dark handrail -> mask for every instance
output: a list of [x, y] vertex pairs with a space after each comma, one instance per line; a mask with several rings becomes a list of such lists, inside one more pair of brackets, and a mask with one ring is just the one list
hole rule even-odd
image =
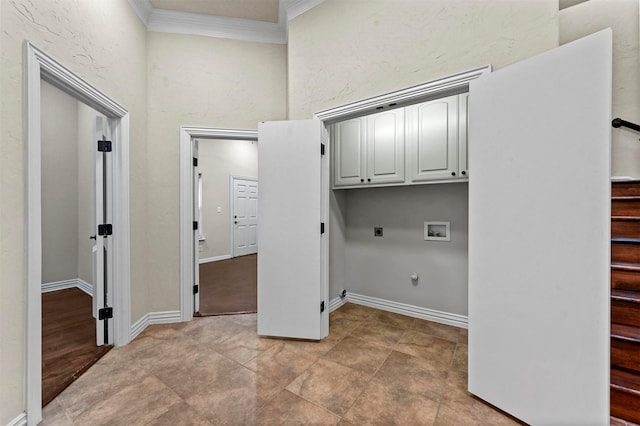
[[640, 132], [640, 125], [629, 122], [624, 120], [620, 118], [616, 118], [612, 120], [612, 126], [616, 128], [623, 127], [621, 126], [627, 127], [636, 131]]

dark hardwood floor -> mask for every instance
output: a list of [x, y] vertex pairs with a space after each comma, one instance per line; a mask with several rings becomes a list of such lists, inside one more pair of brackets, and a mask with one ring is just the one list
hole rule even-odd
[[92, 300], [90, 296], [77, 288], [72, 288], [42, 294], [42, 405], [45, 406], [107, 352], [111, 349], [111, 346], [96, 347], [95, 321], [92, 315]]
[[257, 253], [221, 261], [205, 263], [200, 265], [200, 315], [214, 315], [248, 313], [255, 313], [257, 309]]

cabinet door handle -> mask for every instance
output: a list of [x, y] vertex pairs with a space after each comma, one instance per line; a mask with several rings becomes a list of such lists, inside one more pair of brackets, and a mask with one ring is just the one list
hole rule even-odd
[[368, 178], [367, 181], [370, 182], [371, 182], [371, 178]]
[[462, 171], [461, 173], [462, 175], [466, 175], [466, 171]]
[[362, 184], [364, 182], [364, 178], [361, 178], [360, 181]]
[[456, 173], [454, 172], [451, 173], [452, 176], [456, 176]]

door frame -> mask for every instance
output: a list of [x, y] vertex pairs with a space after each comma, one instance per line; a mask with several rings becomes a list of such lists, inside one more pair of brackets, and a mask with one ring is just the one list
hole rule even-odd
[[193, 290], [195, 261], [193, 250], [193, 226], [192, 222], [193, 214], [192, 161], [193, 156], [191, 140], [198, 138], [252, 141], [258, 141], [258, 130], [213, 128], [209, 127], [181, 126], [179, 131], [180, 155], [179, 159], [180, 167], [180, 276], [180, 312], [182, 321], [188, 321], [193, 318], [194, 308], [194, 297]]
[[255, 182], [259, 182], [257, 177], [247, 177], [243, 176], [231, 175], [229, 178], [229, 207], [230, 205], [229, 214], [230, 243], [230, 252], [231, 258], [237, 257], [234, 254], [235, 248], [234, 217], [234, 213], [233, 215], [235, 204], [234, 189], [234, 179], [243, 180]]
[[130, 116], [127, 110], [42, 51], [27, 41], [24, 45], [25, 102], [24, 107], [26, 148], [25, 157], [26, 199], [25, 207], [26, 273], [25, 278], [27, 334], [26, 339], [26, 403], [27, 421], [29, 425], [36, 425], [42, 418], [41, 396], [42, 392], [41, 352], [42, 348], [42, 333], [41, 320], [42, 316], [41, 293], [42, 261], [41, 194], [41, 80], [45, 80], [71, 96], [107, 116], [114, 144], [113, 157], [113, 226], [117, 231], [112, 238], [113, 251], [112, 268], [109, 272], [114, 282], [112, 295], [114, 342], [116, 346], [126, 345], [130, 340], [130, 234], [129, 211], [129, 150]]

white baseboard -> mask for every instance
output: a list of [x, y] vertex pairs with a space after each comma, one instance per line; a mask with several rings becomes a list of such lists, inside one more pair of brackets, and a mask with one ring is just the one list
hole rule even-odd
[[54, 282], [44, 283], [41, 286], [41, 292], [44, 293], [77, 287], [78, 288], [90, 296], [93, 296], [93, 286], [82, 279], [76, 278], [77, 279], [66, 280]]
[[23, 426], [27, 425], [27, 416], [26, 412], [23, 412], [15, 418], [8, 423], [7, 426]]
[[416, 306], [363, 295], [348, 292], [346, 298], [348, 302], [363, 305], [382, 310], [431, 321], [462, 328], [468, 328], [468, 316], [460, 315]]
[[347, 299], [345, 296], [344, 298], [340, 297], [336, 297], [329, 302], [329, 312], [332, 312], [342, 306], [346, 303], [347, 303]]
[[157, 324], [161, 324], [181, 322], [182, 320], [180, 311], [163, 311], [161, 312], [152, 312], [144, 315], [131, 326], [130, 337], [130, 341], [132, 341], [150, 325]]
[[90, 296], [93, 297], [93, 285], [83, 280], [78, 278], [77, 280], [76, 287], [83, 291]]
[[224, 255], [207, 258], [199, 259], [199, 264], [207, 263], [212, 262], [230, 259], [233, 257], [231, 255], [227, 254], [228, 255]]

